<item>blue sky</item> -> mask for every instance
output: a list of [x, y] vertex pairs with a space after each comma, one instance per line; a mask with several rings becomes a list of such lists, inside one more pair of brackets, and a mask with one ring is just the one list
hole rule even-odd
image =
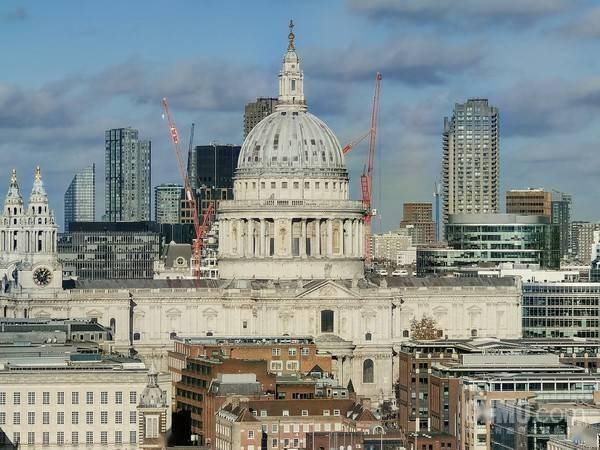
[[[302, 58], [309, 109], [329, 123], [343, 145], [367, 130], [375, 71], [383, 72], [379, 147], [376, 171], [382, 187], [377, 203], [383, 230], [398, 226], [403, 201], [430, 201], [433, 183], [440, 170], [442, 121], [456, 103], [471, 97], [486, 97], [501, 110], [501, 189], [535, 187], [572, 192], [576, 219], [600, 220], [595, 189], [600, 158], [600, 63], [597, 57], [600, 41], [600, 5], [586, 0], [375, 0], [287, 1], [275, 0], [239, 1], [61, 1], [45, 2], [1, 0], [0, 7], [0, 186], [7, 186], [10, 169], [16, 167], [24, 194], [29, 194], [35, 165], [41, 164], [53, 209], [62, 225], [63, 194], [74, 173], [93, 161], [97, 164], [97, 217], [103, 212], [103, 130], [113, 127], [134, 126], [153, 143], [153, 184], [179, 180], [160, 106], [160, 98], [167, 96], [181, 133], [187, 135], [191, 122], [196, 122], [196, 142], [241, 143], [244, 104], [258, 96], [276, 96], [276, 75], [286, 44], [288, 19], [294, 18], [298, 53]], [[365, 143], [347, 156], [356, 198], [366, 153]]]

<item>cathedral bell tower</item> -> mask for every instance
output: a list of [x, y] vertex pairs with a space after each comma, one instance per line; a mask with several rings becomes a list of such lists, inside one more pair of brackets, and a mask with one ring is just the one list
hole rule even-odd
[[57, 226], [52, 212], [49, 207], [48, 198], [43, 184], [41, 171], [38, 165], [35, 171], [34, 180], [28, 204], [25, 209], [23, 200], [17, 180], [16, 172], [13, 168], [2, 216], [0, 218], [0, 273], [3, 291], [55, 288], [62, 289], [62, 269], [57, 259]]

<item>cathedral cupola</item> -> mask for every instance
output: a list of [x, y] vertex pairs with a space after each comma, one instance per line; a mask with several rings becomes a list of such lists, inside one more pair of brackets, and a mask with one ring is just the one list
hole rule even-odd
[[17, 180], [16, 170], [13, 168], [11, 175], [9, 187], [5, 200], [5, 206], [4, 211], [6, 216], [15, 216], [23, 214], [23, 198], [21, 194]]
[[289, 24], [288, 45], [287, 51], [284, 56], [282, 67], [279, 76], [279, 95], [276, 110], [279, 111], [291, 109], [305, 111], [306, 107], [305, 99], [303, 89], [303, 74], [300, 68], [300, 60], [296, 52], [294, 41], [295, 37], [293, 30], [294, 25], [291, 19]]
[[34, 181], [31, 193], [29, 198], [29, 202], [28, 209], [30, 214], [37, 215], [44, 215], [44, 216], [49, 214], [48, 202], [48, 198], [43, 184], [41, 172], [39, 165], [36, 168]]

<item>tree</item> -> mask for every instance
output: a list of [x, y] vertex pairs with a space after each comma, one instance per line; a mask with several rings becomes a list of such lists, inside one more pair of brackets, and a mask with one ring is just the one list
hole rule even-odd
[[424, 315], [420, 320], [413, 318], [411, 322], [411, 337], [416, 340], [434, 340], [439, 338], [442, 334], [442, 330], [437, 327], [437, 322], [432, 318]]

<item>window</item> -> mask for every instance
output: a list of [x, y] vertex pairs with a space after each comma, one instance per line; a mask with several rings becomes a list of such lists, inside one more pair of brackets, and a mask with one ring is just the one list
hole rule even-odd
[[130, 411], [130, 421], [129, 419], [130, 424], [134, 424], [137, 423], [136, 411]]
[[374, 381], [374, 364], [372, 360], [370, 359], [366, 359], [363, 363], [363, 383], [373, 383]]
[[308, 410], [302, 410], [301, 413], [302, 416], [308, 416]]
[[323, 410], [323, 416], [330, 416], [330, 410]]
[[93, 404], [93, 392], [87, 392], [86, 395], [86, 404]]
[[248, 323], [247, 321], [243, 321], [242, 323], [242, 327], [243, 329], [247, 329], [248, 327]]
[[50, 403], [50, 393], [48, 392], [43, 392], [43, 405], [44, 403], [46, 405]]
[[409, 336], [409, 330], [403, 330], [403, 337], [408, 338]]
[[305, 189], [309, 189], [310, 185], [310, 182], [304, 182], [304, 187]]
[[271, 184], [270, 184], [272, 189], [275, 189], [276, 188], [276, 184], [275, 182], [271, 182]]
[[371, 341], [372, 339], [372, 334], [369, 332], [365, 334], [365, 340], [367, 341]]
[[121, 391], [117, 391], [119, 392], [115, 392], [115, 403], [118, 404], [122, 404], [123, 402], [123, 395]]
[[101, 431], [101, 435], [100, 440], [101, 444], [107, 444], [108, 442], [108, 440], [107, 431]]
[[273, 371], [282, 371], [283, 369], [283, 361], [271, 361], [270, 364], [270, 370]]
[[108, 392], [104, 391], [102, 392], [101, 393], [101, 404], [107, 404], [108, 402]]
[[57, 395], [57, 404], [64, 404], [64, 392], [58, 392]]
[[58, 412], [57, 413], [57, 424], [61, 425], [64, 424], [64, 412], [62, 411]]
[[248, 439], [254, 439], [254, 431], [252, 430], [248, 430]]
[[122, 424], [122, 411], [116, 411], [115, 414], [115, 423], [118, 424]]
[[294, 189], [298, 189], [299, 187], [299, 182], [293, 182], [293, 185]]
[[72, 404], [78, 404], [79, 402], [79, 393], [77, 392], [72, 392]]
[[35, 403], [35, 392], [28, 392], [28, 404], [30, 405], [34, 405]]
[[73, 445], [78, 445], [79, 443], [79, 436], [78, 432], [74, 431], [73, 430], [71, 437], [71, 441]]
[[6, 413], [4, 412], [0, 412], [0, 425], [5, 425], [6, 423]]
[[320, 182], [316, 181], [318, 182], [315, 182], [315, 188], [318, 188], [316, 189], [320, 188]]
[[281, 351], [280, 348], [273, 348], [272, 351], [272, 356], [280, 356]]
[[115, 431], [115, 442], [116, 444], [120, 444], [123, 442], [122, 431]]
[[35, 412], [28, 412], [28, 424], [31, 425], [35, 425]]
[[50, 423], [50, 412], [43, 412], [43, 424], [47, 425], [48, 424]]
[[338, 409], [334, 409], [333, 411], [333, 415], [336, 416], [340, 416], [340, 410]]
[[308, 356], [310, 353], [310, 349], [308, 348], [302, 348], [301, 351], [301, 355], [304, 356]]
[[86, 413], [86, 424], [93, 424], [93, 412], [89, 411], [87, 412]]
[[15, 445], [20, 443], [20, 433], [18, 432], [14, 432], [13, 435], [13, 444], [15, 444]]
[[145, 437], [148, 438], [157, 438], [159, 433], [158, 426], [158, 416], [146, 416], [145, 419]]
[[49, 437], [49, 432], [43, 432], [42, 439], [43, 446], [44, 445], [49, 445], [50, 438]]
[[86, 444], [92, 444], [93, 442], [93, 432], [91, 431], [87, 431], [86, 434]]
[[73, 413], [72, 411], [72, 423], [73, 425], [77, 425], [79, 422], [79, 417], [78, 412], [74, 411]]
[[34, 445], [35, 443], [35, 432], [28, 432], [28, 444], [30, 445]]
[[130, 434], [129, 439], [130, 443], [136, 443], [137, 439], [137, 432], [135, 431], [130, 431]]
[[276, 448], [278, 447], [278, 439], [276, 438], [272, 438], [271, 443], [271, 447]]
[[64, 432], [60, 431], [61, 432], [57, 432], [57, 435], [56, 440], [58, 445], [64, 445]]
[[13, 404], [15, 405], [19, 405], [20, 403], [20, 392], [14, 392], [13, 395]]
[[0, 392], [0, 405], [5, 405], [6, 403], [6, 393], [4, 392]]
[[273, 423], [271, 427], [271, 432], [273, 433], [277, 433], [278, 431], [278, 425], [277, 423]]
[[286, 370], [291, 371], [298, 371], [299, 369], [299, 361], [287, 361], [286, 364]]
[[288, 352], [289, 356], [296, 356], [297, 350], [296, 348], [288, 348]]
[[321, 332], [333, 332], [334, 330], [334, 312], [331, 310], [324, 310], [322, 311], [321, 312]]
[[286, 182], [282, 182], [282, 187], [283, 189], [287, 189], [288, 187], [288, 183]]
[[137, 395], [136, 391], [130, 391], [130, 393], [129, 400], [130, 404], [136, 404], [137, 402]]
[[106, 411], [102, 411], [101, 414], [101, 424], [107, 424], [108, 422], [108, 412]]
[[283, 410], [282, 412], [282, 416], [289, 416], [289, 410]]

